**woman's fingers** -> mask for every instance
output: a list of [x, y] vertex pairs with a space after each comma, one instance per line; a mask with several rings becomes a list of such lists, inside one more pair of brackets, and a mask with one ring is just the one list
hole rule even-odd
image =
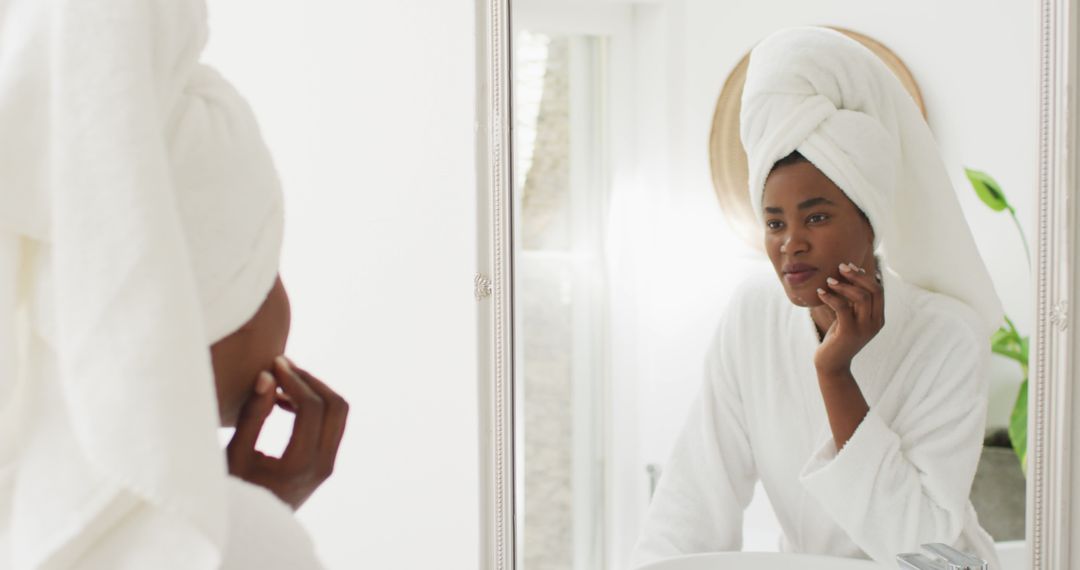
[[322, 429], [319, 445], [319, 455], [325, 467], [324, 475], [328, 476], [332, 472], [337, 453], [346, 425], [349, 407], [345, 399], [335, 392], [323, 382], [305, 370], [292, 365], [293, 370], [320, 396], [325, 404]]
[[299, 467], [310, 462], [316, 456], [324, 414], [324, 401], [291, 367], [283, 357], [277, 357], [274, 364], [275, 375], [285, 394], [290, 398], [295, 409], [295, 417], [292, 435], [281, 457], [282, 461]]
[[837, 319], [838, 323], [846, 327], [853, 325], [854, 317], [850, 303], [844, 298], [835, 293], [819, 288], [817, 291], [819, 296], [826, 305], [833, 309]]
[[844, 283], [830, 277], [827, 280], [828, 287], [834, 292], [845, 298], [851, 305], [857, 320], [862, 321], [871, 319], [873, 315], [873, 297], [872, 293], [861, 287], [854, 285]]
[[282, 391], [276, 389], [275, 394], [275, 402], [277, 406], [291, 413], [296, 413], [296, 407], [291, 397], [290, 397]]
[[264, 370], [257, 378], [252, 396], [248, 399], [240, 410], [235, 431], [227, 447], [227, 453], [231, 467], [235, 461], [242, 461], [245, 456], [256, 455], [255, 446], [263, 426], [274, 405], [274, 398], [275, 384], [272, 376]]
[[[332, 472], [348, 414], [348, 405], [343, 398], [311, 374], [293, 365], [283, 357], [278, 357], [273, 367], [273, 374], [265, 371], [258, 379], [256, 392], [242, 410], [237, 431], [228, 447], [229, 473], [268, 489], [295, 509], [300, 507]], [[275, 404], [286, 409], [293, 408], [296, 414], [290, 439], [280, 459], [266, 456], [254, 449], [263, 424]]]
[[870, 317], [876, 322], [883, 321], [884, 315], [884, 296], [882, 283], [877, 279], [876, 275], [872, 275], [863, 269], [858, 267], [853, 264], [841, 264], [840, 268], [843, 276], [857, 286], [871, 293], [872, 299]]
[[878, 282], [875, 276], [868, 273], [865, 269], [850, 263], [844, 263], [838, 266], [843, 276], [856, 284], [865, 288], [870, 291], [878, 291], [882, 290], [880, 282]]

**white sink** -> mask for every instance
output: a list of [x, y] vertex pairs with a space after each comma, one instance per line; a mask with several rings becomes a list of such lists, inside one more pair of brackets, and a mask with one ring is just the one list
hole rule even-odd
[[[842, 558], [801, 554], [762, 552], [725, 552], [680, 556], [641, 567], [637, 570], [725, 570], [729, 569], [746, 570], [870, 570], [897, 569], [896, 565], [881, 565], [868, 560]], [[1000, 560], [1002, 570], [1026, 570], [1028, 566], [1027, 554], [1024, 540], [995, 543]]]
[[1001, 570], [1026, 570], [1029, 566], [1028, 554], [1025, 541], [1021, 540], [1019, 541], [996, 542], [995, 545], [1001, 566]]
[[754, 552], [724, 552], [681, 556], [642, 566], [637, 570], [726, 570], [730, 569], [745, 570], [870, 570], [896, 569], [896, 565], [882, 566], [872, 561], [846, 558], [788, 553]]

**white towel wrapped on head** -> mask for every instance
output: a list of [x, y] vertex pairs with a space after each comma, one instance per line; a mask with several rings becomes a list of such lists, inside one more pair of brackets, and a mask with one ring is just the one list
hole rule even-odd
[[255, 313], [273, 284], [278, 271], [283, 225], [282, 195], [277, 174], [250, 108], [240, 94], [214, 70], [200, 64], [192, 70], [182, 96], [174, 110], [166, 132], [178, 210], [184, 228], [205, 320], [207, 337], [214, 342], [233, 332]]

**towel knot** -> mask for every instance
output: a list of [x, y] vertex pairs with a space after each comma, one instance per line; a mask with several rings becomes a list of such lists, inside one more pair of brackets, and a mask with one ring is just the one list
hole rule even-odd
[[[745, 104], [749, 106], [742, 129], [743, 143], [751, 160], [750, 173], [758, 173], [761, 190], [774, 163], [794, 151], [799, 151], [848, 194], [857, 207], [867, 216], [875, 230], [875, 248], [881, 247], [881, 236], [888, 234], [889, 216], [883, 214], [890, 210], [895, 189], [900, 151], [896, 139], [875, 117], [858, 110], [839, 108], [834, 100], [824, 94], [806, 95], [775, 92], [761, 94]], [[761, 217], [763, 193], [751, 192], [754, 211]], [[854, 188], [872, 188], [867, 192], [849, 191]]]

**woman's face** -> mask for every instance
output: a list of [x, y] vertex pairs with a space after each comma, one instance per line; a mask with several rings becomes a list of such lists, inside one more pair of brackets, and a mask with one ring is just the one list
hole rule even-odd
[[813, 307], [823, 304], [815, 291], [819, 288], [828, 289], [826, 282], [827, 277], [839, 278], [839, 264], [851, 262], [869, 271], [873, 260], [873, 232], [869, 223], [846, 195], [810, 162], [801, 161], [776, 168], [767, 178], [763, 196], [766, 251], [791, 301], [798, 306]]
[[284, 353], [290, 327], [291, 314], [288, 296], [279, 276], [268, 296], [254, 316], [239, 329], [211, 346], [211, 352], [221, 424], [227, 427], [235, 426], [240, 408], [253, 392], [255, 381], [260, 371], [271, 369], [275, 357]]

